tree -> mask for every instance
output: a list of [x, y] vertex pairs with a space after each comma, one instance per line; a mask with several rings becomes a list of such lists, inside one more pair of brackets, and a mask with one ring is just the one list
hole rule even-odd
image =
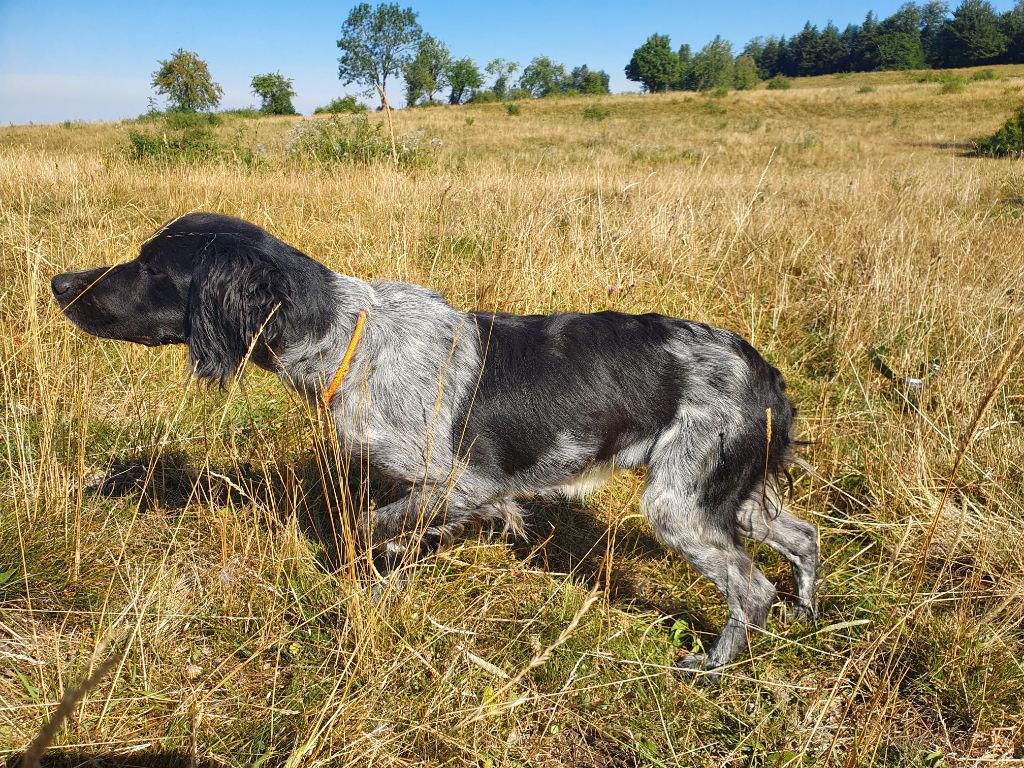
[[398, 4], [381, 4], [372, 9], [368, 3], [360, 3], [352, 9], [343, 25], [337, 45], [342, 53], [339, 59], [339, 77], [345, 85], [354, 83], [364, 87], [367, 93], [376, 91], [384, 108], [389, 108], [386, 92], [387, 81], [390, 76], [401, 73], [412, 58], [412, 53], [424, 34], [416, 19], [416, 14], [411, 8], [401, 9]]
[[943, 0], [931, 0], [919, 8], [920, 16], [920, 31], [922, 47], [926, 63], [931, 67], [940, 67], [945, 65], [945, 56], [943, 31], [948, 19], [949, 11], [948, 4]]
[[819, 42], [819, 74], [829, 74], [847, 71], [849, 67], [849, 52], [846, 44], [836, 25], [829, 21], [821, 34]]
[[351, 10], [341, 30], [341, 37], [336, 43], [342, 54], [339, 60], [339, 77], [345, 85], [355, 83], [364, 87], [367, 94], [376, 90], [387, 118], [394, 162], [398, 161], [397, 145], [386, 91], [387, 81], [390, 76], [401, 72], [411, 59], [411, 54], [424, 34], [416, 19], [417, 15], [411, 8], [401, 9], [398, 4], [381, 4], [372, 9], [368, 3], [360, 3]]
[[410, 106], [414, 105], [421, 97], [425, 97], [428, 103], [435, 101], [433, 95], [448, 85], [447, 74], [452, 62], [451, 54], [443, 42], [427, 34], [418, 44], [415, 55], [404, 69], [406, 88], [406, 103]]
[[509, 79], [519, 68], [518, 62], [503, 60], [505, 59], [497, 58], [489, 62], [485, 67], [485, 71], [495, 79], [491, 89], [499, 100], [507, 97]]
[[608, 94], [610, 90], [610, 76], [602, 70], [590, 70], [586, 64], [573, 69], [568, 77], [567, 89], [581, 94]]
[[878, 23], [870, 10], [866, 16], [864, 21], [857, 31], [851, 46], [850, 56], [851, 60], [851, 70], [856, 71], [872, 71], [877, 68], [879, 59], [877, 40]]
[[761, 79], [767, 79], [780, 73], [780, 62], [781, 50], [779, 37], [771, 36], [763, 40], [758, 36], [749, 42], [743, 53], [752, 57], [758, 65], [758, 74]]
[[879, 25], [876, 40], [878, 55], [877, 68], [884, 70], [915, 69], [924, 68], [926, 62], [921, 39], [921, 13], [919, 8], [912, 3], [905, 3], [891, 16], [882, 21]]
[[677, 90], [694, 90], [692, 71], [692, 52], [690, 44], [682, 44], [677, 53], [678, 60], [679, 74], [676, 80], [670, 87]]
[[463, 103], [474, 90], [483, 86], [483, 77], [478, 67], [469, 57], [451, 61], [446, 73], [446, 79], [451, 89], [449, 97], [449, 103], [455, 105]]
[[630, 81], [640, 82], [647, 92], [665, 92], [679, 79], [680, 65], [678, 55], [671, 49], [670, 38], [666, 35], [654, 34], [641, 46], [635, 50], [629, 63], [625, 68], [625, 75]]
[[710, 90], [723, 87], [728, 88], [732, 87], [734, 78], [734, 61], [731, 43], [717, 35], [714, 39], [704, 46], [695, 56], [693, 62], [693, 76], [697, 90]]
[[160, 68], [153, 73], [151, 83], [158, 93], [167, 97], [173, 110], [194, 112], [211, 109], [217, 106], [223, 93], [221, 86], [213, 81], [207, 65], [196, 53], [182, 49], [177, 49], [168, 60], [159, 61]]
[[533, 59], [524, 69], [519, 82], [520, 87], [528, 91], [535, 97], [544, 97], [563, 90], [567, 78], [564, 66], [553, 62], [549, 57], [541, 56]]
[[279, 115], [295, 115], [296, 111], [292, 103], [292, 99], [296, 94], [292, 86], [293, 80], [282, 76], [279, 72], [252, 76], [251, 85], [252, 92], [261, 98], [262, 102], [261, 111], [266, 114]]
[[760, 82], [757, 65], [752, 56], [745, 54], [737, 57], [734, 68], [734, 87], [738, 90], [745, 90], [754, 88]]
[[819, 60], [819, 46], [820, 34], [817, 28], [807, 21], [800, 33], [791, 38], [787, 47], [787, 74], [794, 76], [809, 76], [818, 74]]
[[946, 51], [948, 63], [952, 66], [967, 66], [996, 63], [1006, 51], [1008, 42], [1001, 26], [999, 17], [988, 0], [963, 0], [962, 4], [955, 10], [952, 19], [946, 27]]
[[1018, 0], [1017, 5], [1003, 16], [1003, 30], [1008, 42], [1008, 46], [1004, 61], [1008, 63], [1024, 63], [1024, 0]]

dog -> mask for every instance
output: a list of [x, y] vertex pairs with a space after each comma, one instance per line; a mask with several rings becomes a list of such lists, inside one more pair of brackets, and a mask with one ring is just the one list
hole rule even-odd
[[388, 567], [398, 560], [416, 530], [437, 545], [470, 523], [498, 521], [518, 531], [523, 513], [517, 500], [546, 493], [583, 494], [617, 470], [647, 466], [642, 509], [657, 538], [715, 584], [728, 605], [728, 620], [708, 653], [686, 655], [678, 664], [684, 670], [715, 675], [747, 647], [749, 628], [763, 627], [777, 593], [744, 550], [740, 537], [752, 538], [779, 551], [793, 566], [798, 612], [814, 616], [819, 551], [817, 527], [788, 513], [780, 483], [794, 457], [793, 410], [782, 376], [743, 339], [727, 330], [656, 314], [632, 315], [618, 313], [527, 315], [458, 311], [428, 288], [395, 282], [366, 282], [333, 271], [250, 222], [214, 213], [191, 213], [171, 221], [144, 243], [136, 260], [115, 266], [60, 274], [52, 279], [52, 291], [66, 318], [91, 335], [148, 345], [187, 344], [192, 374], [223, 386], [238, 375], [247, 360], [271, 371], [310, 402], [330, 409], [344, 449], [366, 458], [371, 468], [400, 485], [401, 498], [374, 511], [368, 536]]

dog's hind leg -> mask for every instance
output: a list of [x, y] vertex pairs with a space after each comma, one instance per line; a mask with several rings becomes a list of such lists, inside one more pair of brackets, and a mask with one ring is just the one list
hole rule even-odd
[[706, 671], [716, 677], [720, 668], [735, 659], [748, 645], [748, 627], [763, 627], [775, 596], [775, 589], [754, 564], [741, 545], [735, 526], [736, 508], [727, 502], [714, 505], [706, 497], [706, 467], [715, 459], [705, 454], [714, 452], [714, 447], [700, 448], [679, 437], [673, 444], [663, 446], [649, 466], [647, 484], [642, 503], [645, 514], [658, 538], [666, 545], [681, 555], [697, 570], [713, 582], [727, 601], [729, 616], [721, 633], [708, 654], [691, 654], [679, 662], [679, 666], [688, 671]]
[[765, 497], [759, 492], [742, 505], [737, 520], [740, 533], [744, 536], [766, 544], [784, 556], [791, 564], [797, 591], [798, 611], [812, 617], [816, 614], [816, 601], [815, 596], [818, 574], [819, 549], [817, 528], [812, 524], [794, 516], [787, 511], [776, 493], [770, 491]]

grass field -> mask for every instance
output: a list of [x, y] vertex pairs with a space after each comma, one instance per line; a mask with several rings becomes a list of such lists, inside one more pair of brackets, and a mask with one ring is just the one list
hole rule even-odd
[[[501, 104], [397, 112], [398, 134], [417, 132], [429, 161], [404, 170], [383, 163], [316, 166], [291, 161], [285, 149], [297, 119], [225, 119], [212, 131], [234, 152], [209, 162], [162, 164], [129, 160], [126, 122], [0, 128], [0, 372], [4, 401], [0, 450], [0, 760], [25, 748], [63, 693], [112, 653], [117, 663], [57, 733], [53, 747], [76, 759], [115, 754], [176, 765], [398, 766], [983, 765], [1024, 758], [1024, 374], [1019, 364], [1024, 288], [1024, 162], [967, 157], [970, 139], [993, 131], [1024, 99], [1024, 66], [952, 92], [899, 73], [814, 79], [785, 91], [755, 90], [712, 100], [696, 93], [522, 102], [517, 116]], [[340, 272], [430, 285], [457, 307], [524, 312], [615, 310], [674, 314], [726, 327], [750, 339], [788, 378], [812, 475], [796, 473], [792, 507], [820, 527], [824, 574], [817, 622], [788, 622], [783, 604], [718, 687], [694, 687], [671, 668], [678, 655], [713, 636], [726, 612], [713, 586], [653, 541], [637, 507], [642, 477], [626, 475], [582, 504], [534, 503], [526, 541], [470, 537], [409, 571], [410, 585], [395, 601], [376, 606], [360, 570], [334, 536], [345, 512], [326, 426], [273, 378], [255, 369], [227, 393], [188, 384], [183, 347], [145, 348], [87, 338], [60, 317], [48, 291], [53, 273], [130, 259], [162, 221], [197, 208], [248, 218]], [[756, 557], [783, 594], [792, 589], [785, 561], [764, 550]]]

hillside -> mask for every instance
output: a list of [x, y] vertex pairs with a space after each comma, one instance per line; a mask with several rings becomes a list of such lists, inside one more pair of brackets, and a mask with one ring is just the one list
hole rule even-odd
[[[415, 152], [409, 165], [311, 162], [295, 155], [298, 118], [224, 118], [198, 131], [211, 160], [132, 160], [132, 130], [168, 145], [188, 132], [157, 121], [0, 127], [0, 373], [4, 396], [0, 475], [0, 759], [24, 749], [62, 694], [110, 652], [125, 655], [58, 733], [54, 745], [77, 757], [129, 754], [174, 765], [403, 766], [986, 765], [1024, 756], [1024, 556], [1019, 541], [1024, 512], [1024, 373], [1005, 358], [1021, 336], [1024, 265], [1024, 163], [969, 157], [970, 139], [993, 131], [1024, 101], [1024, 65], [951, 89], [904, 72], [828, 77], [714, 98], [692, 93], [556, 99], [531, 102], [406, 110], [395, 114], [396, 131]], [[346, 505], [367, 503], [354, 476], [351, 498], [338, 493], [339, 464], [327, 426], [270, 376], [255, 369], [226, 393], [187, 383], [183, 347], [150, 349], [88, 338], [61, 318], [48, 290], [56, 272], [128, 260], [161, 222], [190, 210], [212, 210], [247, 218], [339, 271], [366, 279], [394, 279], [432, 286], [457, 307], [520, 312], [586, 311], [663, 312], [722, 326], [744, 335], [785, 374], [798, 409], [802, 456], [816, 471], [794, 473], [793, 509], [820, 527], [824, 577], [817, 622], [794, 622], [780, 603], [766, 631], [717, 687], [695, 687], [671, 668], [678, 655], [715, 636], [726, 611], [713, 586], [659, 546], [638, 514], [641, 476], [625, 475], [584, 502], [532, 502], [527, 540], [473, 535], [408, 571], [409, 586], [396, 600], [376, 606], [344, 521]], [[792, 589], [787, 563], [766, 550], [755, 557], [783, 594]]]

